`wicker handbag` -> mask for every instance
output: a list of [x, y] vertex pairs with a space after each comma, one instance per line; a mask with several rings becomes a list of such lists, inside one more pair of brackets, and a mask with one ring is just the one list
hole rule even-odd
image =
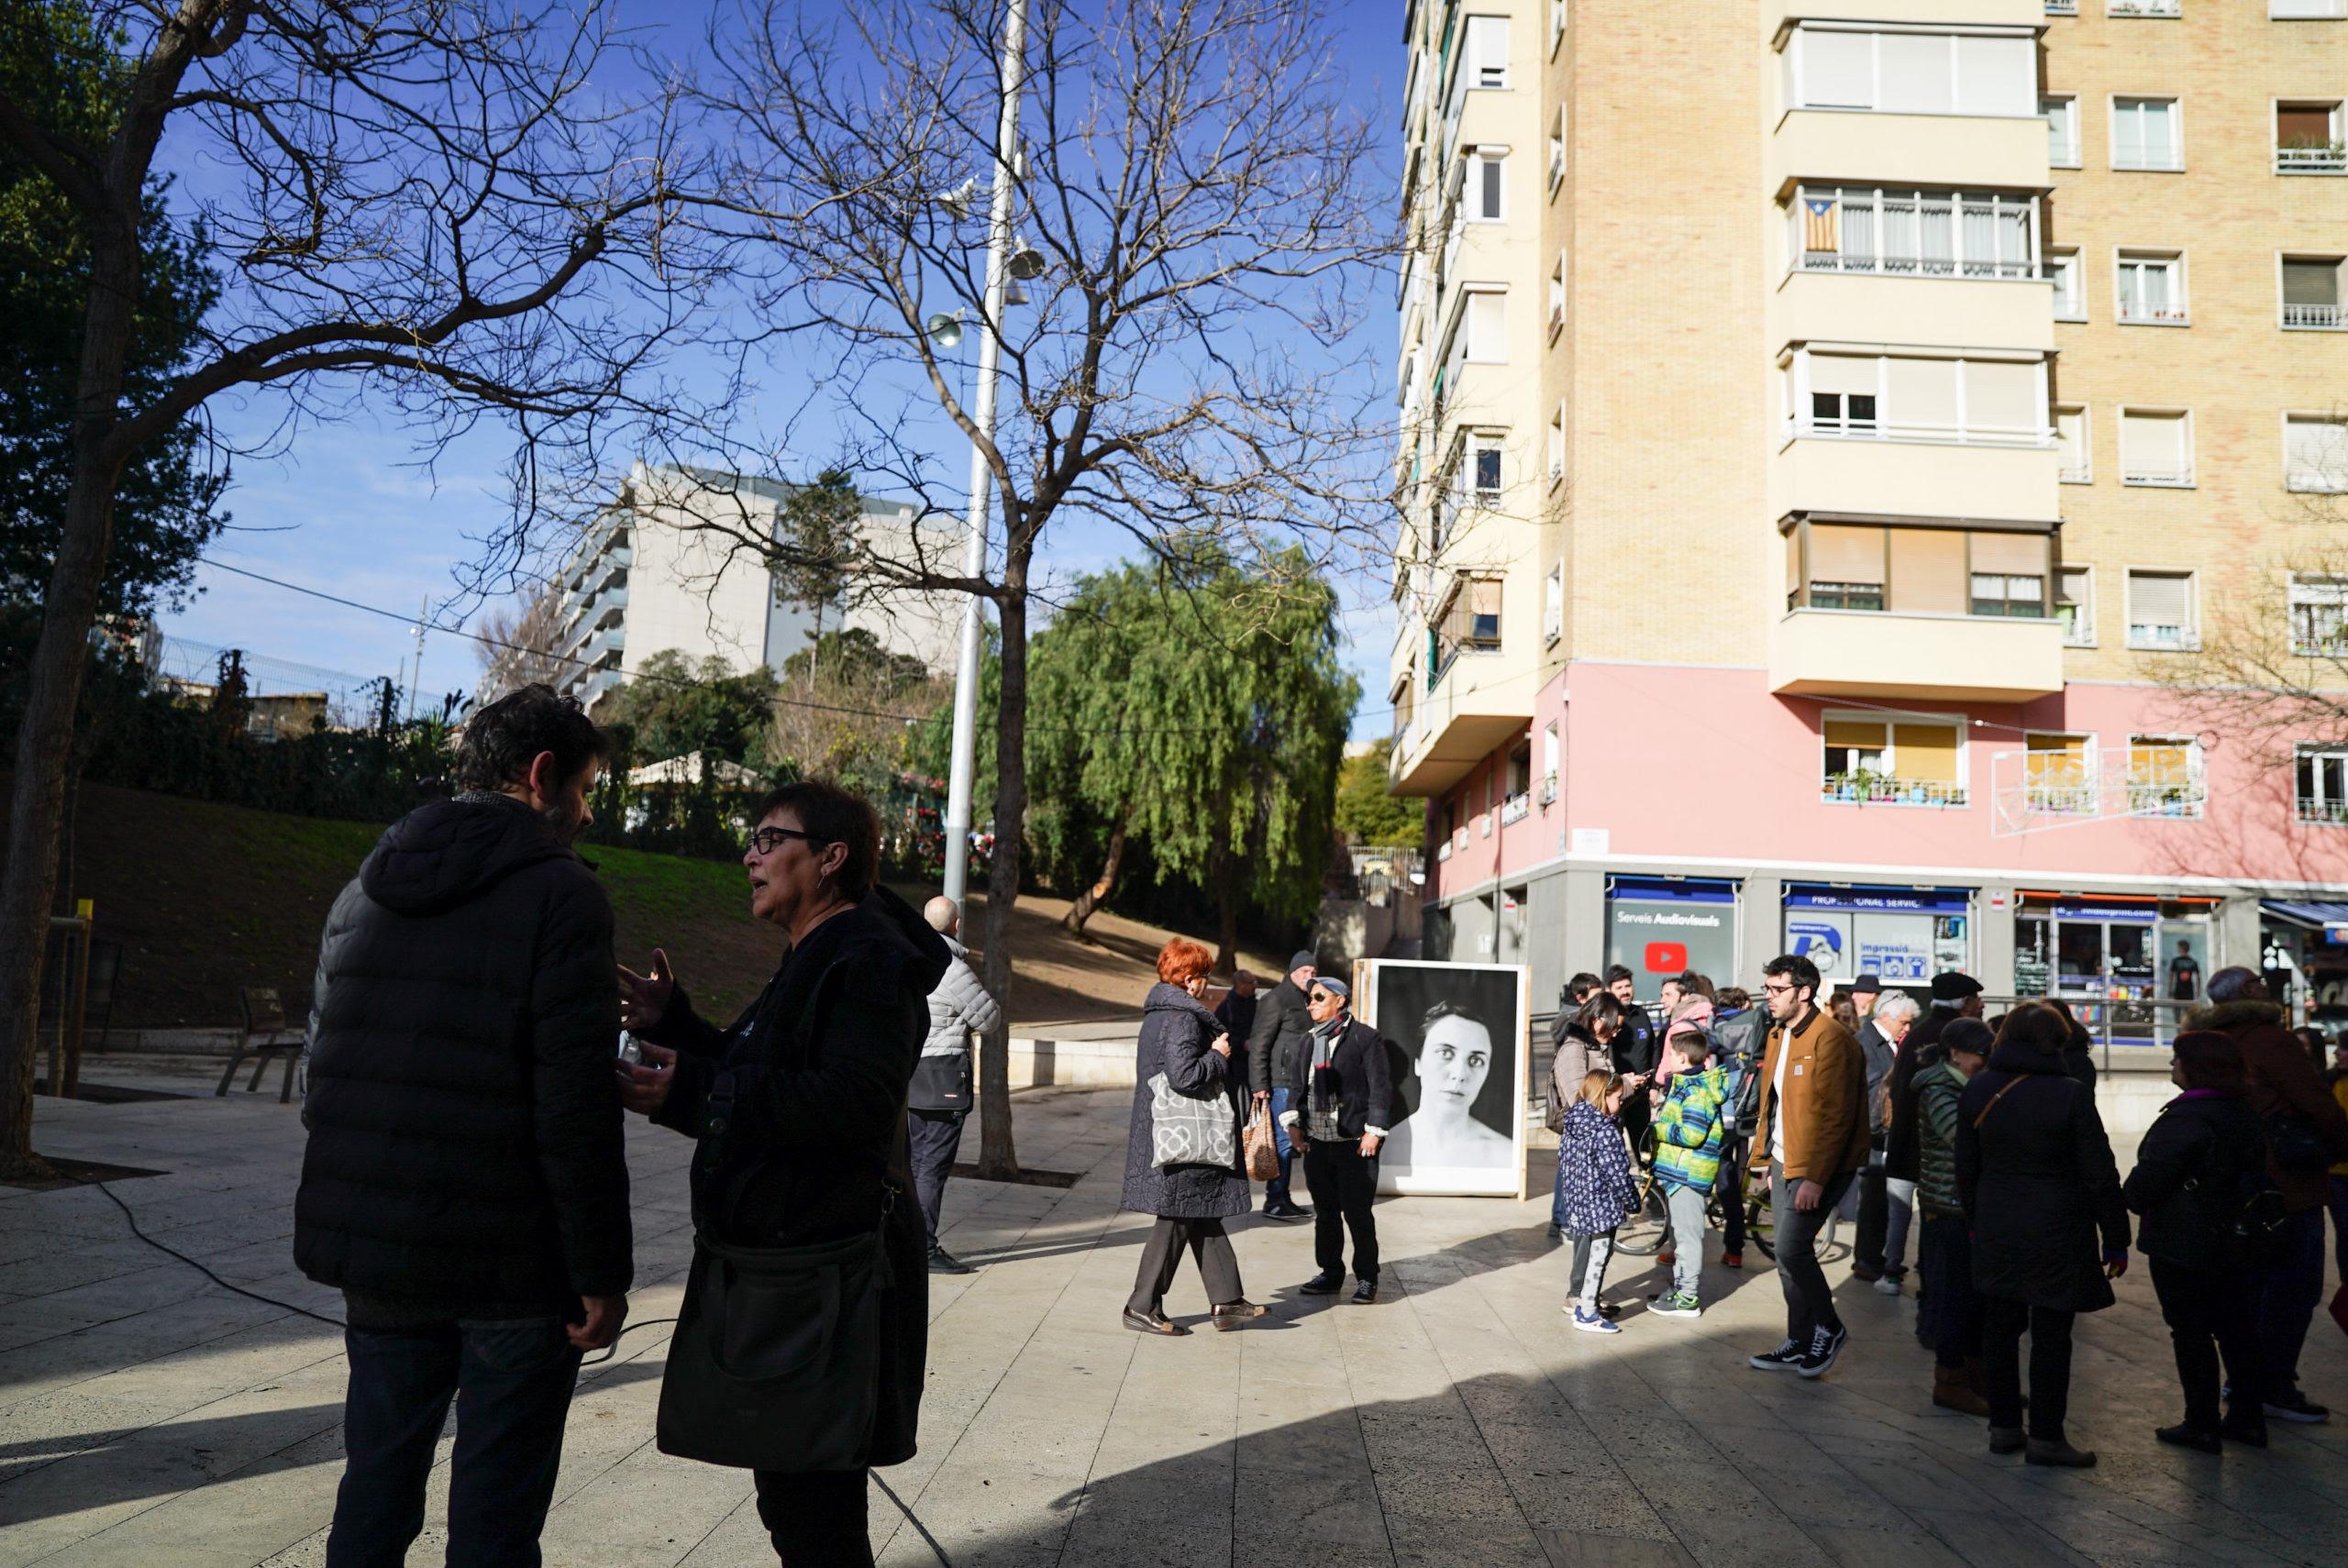
[[1246, 1174], [1251, 1180], [1268, 1183], [1278, 1178], [1279, 1168], [1276, 1137], [1268, 1100], [1257, 1103], [1248, 1120], [1243, 1135], [1243, 1148]]

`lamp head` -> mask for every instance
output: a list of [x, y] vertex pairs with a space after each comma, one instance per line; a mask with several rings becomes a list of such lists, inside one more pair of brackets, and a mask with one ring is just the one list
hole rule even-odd
[[950, 313], [938, 313], [928, 317], [925, 323], [926, 334], [936, 346], [943, 349], [950, 350], [958, 347], [962, 338], [964, 332], [960, 311]]

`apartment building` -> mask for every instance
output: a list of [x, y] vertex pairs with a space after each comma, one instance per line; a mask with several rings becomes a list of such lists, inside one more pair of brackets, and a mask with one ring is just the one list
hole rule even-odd
[[1400, 296], [1398, 476], [1411, 500], [1395, 575], [1392, 789], [1429, 801], [1429, 953], [1530, 964], [1545, 1002], [1570, 971], [1619, 960], [1654, 983], [1685, 966], [1750, 984], [1767, 955], [1804, 950], [1830, 974], [1914, 982], [1955, 966], [2000, 992], [2122, 999], [2168, 995], [2171, 959], [2298, 969], [2319, 1002], [2348, 994], [2348, 734], [2214, 734], [2175, 690], [2207, 645], [2286, 626], [2301, 651], [2340, 651], [2348, 580], [2306, 571], [2348, 478], [2348, 313], [2341, 293], [2348, 233], [2348, 3], [2335, 0], [1417, 0], [1406, 8], [1405, 212], [1414, 240]]
[[[764, 561], [738, 547], [740, 539], [771, 534], [789, 487], [778, 481], [647, 465], [638, 461], [611, 502], [580, 538], [555, 574], [560, 631], [554, 652], [573, 663], [563, 688], [591, 707], [659, 653], [673, 649], [696, 661], [715, 656], [739, 671], [763, 665], [778, 670], [815, 635], [814, 608], [789, 599]], [[878, 597], [857, 596], [824, 611], [824, 630], [864, 629], [890, 651], [915, 656], [939, 674], [953, 670], [958, 646], [961, 602], [951, 596], [905, 592]], [[915, 508], [902, 502], [865, 497], [860, 524], [871, 547], [900, 558], [914, 528], [943, 534], [948, 525], [917, 521]]]

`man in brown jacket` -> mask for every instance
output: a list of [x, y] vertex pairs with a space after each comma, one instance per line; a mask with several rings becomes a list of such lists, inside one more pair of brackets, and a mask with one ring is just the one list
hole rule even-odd
[[[2297, 1120], [2301, 1133], [2322, 1144], [2328, 1159], [2348, 1159], [2348, 1121], [2302, 1044], [2285, 1028], [2285, 1014], [2257, 974], [2245, 967], [2232, 966], [2209, 977], [2206, 1005], [2186, 1014], [2185, 1029], [2220, 1031], [2232, 1038], [2242, 1056], [2248, 1083], [2247, 1103], [2265, 1121], [2272, 1146], [2278, 1119]], [[2283, 1194], [2288, 1242], [2279, 1260], [2257, 1270], [2254, 1282], [2255, 1340], [2260, 1351], [2260, 1398], [2266, 1417], [2305, 1423], [2325, 1421], [2330, 1410], [2308, 1399], [2298, 1385], [2298, 1363], [2323, 1288], [2323, 1215], [2330, 1184], [2322, 1161], [2304, 1169], [2285, 1168], [2269, 1154], [2269, 1175]]]
[[1761, 1068], [1761, 1093], [1754, 1148], [1770, 1190], [1777, 1263], [1789, 1310], [1788, 1338], [1778, 1348], [1749, 1358], [1755, 1370], [1793, 1370], [1808, 1379], [1829, 1371], [1848, 1340], [1815, 1253], [1816, 1235], [1869, 1156], [1865, 1055], [1855, 1038], [1815, 1003], [1822, 978], [1813, 963], [1800, 955], [1783, 955], [1765, 966], [1764, 999], [1772, 1021]]

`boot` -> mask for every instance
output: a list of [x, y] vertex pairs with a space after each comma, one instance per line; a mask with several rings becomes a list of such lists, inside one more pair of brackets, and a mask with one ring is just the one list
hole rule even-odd
[[2008, 1455], [2022, 1451], [2025, 1446], [2025, 1432], [2021, 1427], [2002, 1428], [1992, 1424], [1988, 1430], [1989, 1452], [1994, 1454]]
[[1969, 1386], [1964, 1369], [1934, 1365], [1933, 1404], [1936, 1407], [1952, 1409], [1977, 1418], [1987, 1418], [1989, 1414], [1989, 1407], [1985, 1397]]
[[2031, 1438], [2026, 1441], [2025, 1459], [2028, 1464], [2076, 1468], [2092, 1467], [2096, 1463], [2096, 1455], [2091, 1452], [2077, 1450], [2062, 1440], [2044, 1440]]
[[[1985, 1363], [1981, 1357], [1975, 1356], [1966, 1358], [1962, 1372], [1966, 1386], [1986, 1404], [1987, 1398]], [[2026, 1410], [2031, 1403], [2025, 1392], [2021, 1398], [2021, 1408]]]

